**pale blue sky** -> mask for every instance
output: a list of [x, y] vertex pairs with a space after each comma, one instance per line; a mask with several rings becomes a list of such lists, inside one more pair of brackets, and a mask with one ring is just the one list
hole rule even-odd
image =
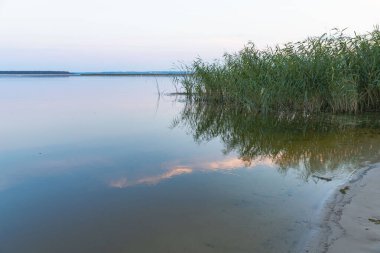
[[185, 1], [163, 0], [159, 1], [145, 0], [133, 1], [121, 0], [0, 0], [0, 70], [60, 70], [83, 71], [136, 70], [169, 70], [179, 61], [188, 63], [197, 56], [210, 60], [221, 56], [225, 51], [232, 52], [242, 48], [245, 43], [251, 40], [261, 47], [305, 38], [310, 35], [319, 35], [335, 27], [343, 28], [348, 27], [353, 31], [364, 32], [372, 29], [373, 25], [380, 23], [380, 1], [376, 0], [291, 0], [287, 1], [279, 0], [258, 1], [238, 0], [233, 1], [221, 0], [199, 0]]

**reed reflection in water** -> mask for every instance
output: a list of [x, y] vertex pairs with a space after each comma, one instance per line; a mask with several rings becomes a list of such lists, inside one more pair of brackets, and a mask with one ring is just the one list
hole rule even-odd
[[248, 165], [253, 161], [264, 159], [270, 159], [275, 164], [279, 166], [279, 172], [284, 173], [290, 168], [297, 169], [301, 177], [307, 181], [311, 177], [328, 180], [344, 172], [348, 172], [358, 168], [366, 162], [373, 162], [378, 161], [380, 154], [380, 118], [378, 114], [354, 115], [334, 115], [330, 114], [314, 115], [281, 114], [277, 115], [259, 115], [246, 108], [233, 104], [194, 100], [187, 100], [181, 113], [173, 122], [173, 127], [186, 127], [197, 142], [207, 142], [215, 138], [220, 138], [224, 145], [224, 154], [236, 152], [241, 160]]

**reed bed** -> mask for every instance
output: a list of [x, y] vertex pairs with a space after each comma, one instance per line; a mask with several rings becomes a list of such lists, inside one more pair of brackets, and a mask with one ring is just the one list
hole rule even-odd
[[380, 110], [380, 29], [376, 25], [372, 31], [362, 35], [356, 34], [352, 36], [346, 35], [344, 30], [333, 30], [328, 34], [317, 37], [310, 37], [302, 41], [268, 48], [264, 50], [257, 49], [253, 43], [249, 43], [239, 52], [232, 54], [225, 54], [221, 60], [209, 63], [197, 58], [186, 70], [194, 74], [185, 76], [180, 80], [183, 88], [189, 98], [197, 100], [209, 100], [239, 104], [253, 112], [264, 113], [268, 112], [299, 111], [306, 113], [331, 112], [336, 113], [340, 112], [353, 113]]

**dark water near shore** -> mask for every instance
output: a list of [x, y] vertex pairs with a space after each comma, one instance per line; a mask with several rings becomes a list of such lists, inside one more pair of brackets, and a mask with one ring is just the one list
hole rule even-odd
[[347, 179], [351, 173], [365, 164], [380, 161], [380, 118], [377, 113], [360, 116], [327, 116], [297, 120], [288, 115], [281, 118], [255, 117], [245, 110], [226, 105], [219, 106], [196, 103], [185, 103], [182, 98], [157, 95], [156, 81], [161, 91], [174, 92], [171, 77], [68, 77], [64, 78], [0, 78], [0, 252], [92, 252], [294, 252], [307, 238], [309, 232], [317, 228], [319, 210], [330, 192]]

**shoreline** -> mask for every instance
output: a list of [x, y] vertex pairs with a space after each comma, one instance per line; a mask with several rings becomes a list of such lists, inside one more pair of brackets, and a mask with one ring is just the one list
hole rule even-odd
[[0, 77], [39, 77], [44, 76], [48, 77], [59, 76], [113, 76], [151, 76], [155, 77], [160, 76], [176, 76], [174, 77], [183, 76], [187, 76], [192, 74], [186, 71], [114, 71], [86, 72], [82, 72], [60, 71], [0, 71]]
[[134, 73], [130, 74], [87, 74], [73, 73], [69, 73], [67, 74], [0, 74], [0, 77], [74, 77], [72, 76], [79, 77], [176, 77], [188, 75], [189, 74], [175, 74], [177, 73], [171, 74], [162, 74], [158, 73], [148, 74], [141, 73], [143, 74], [136, 73], [135, 75]]
[[380, 219], [380, 163], [376, 163], [365, 166], [350, 177], [347, 182], [341, 185], [327, 198], [319, 218], [319, 223], [311, 233], [311, 237], [302, 251], [306, 253], [333, 253], [380, 252], [380, 225], [375, 222]]

